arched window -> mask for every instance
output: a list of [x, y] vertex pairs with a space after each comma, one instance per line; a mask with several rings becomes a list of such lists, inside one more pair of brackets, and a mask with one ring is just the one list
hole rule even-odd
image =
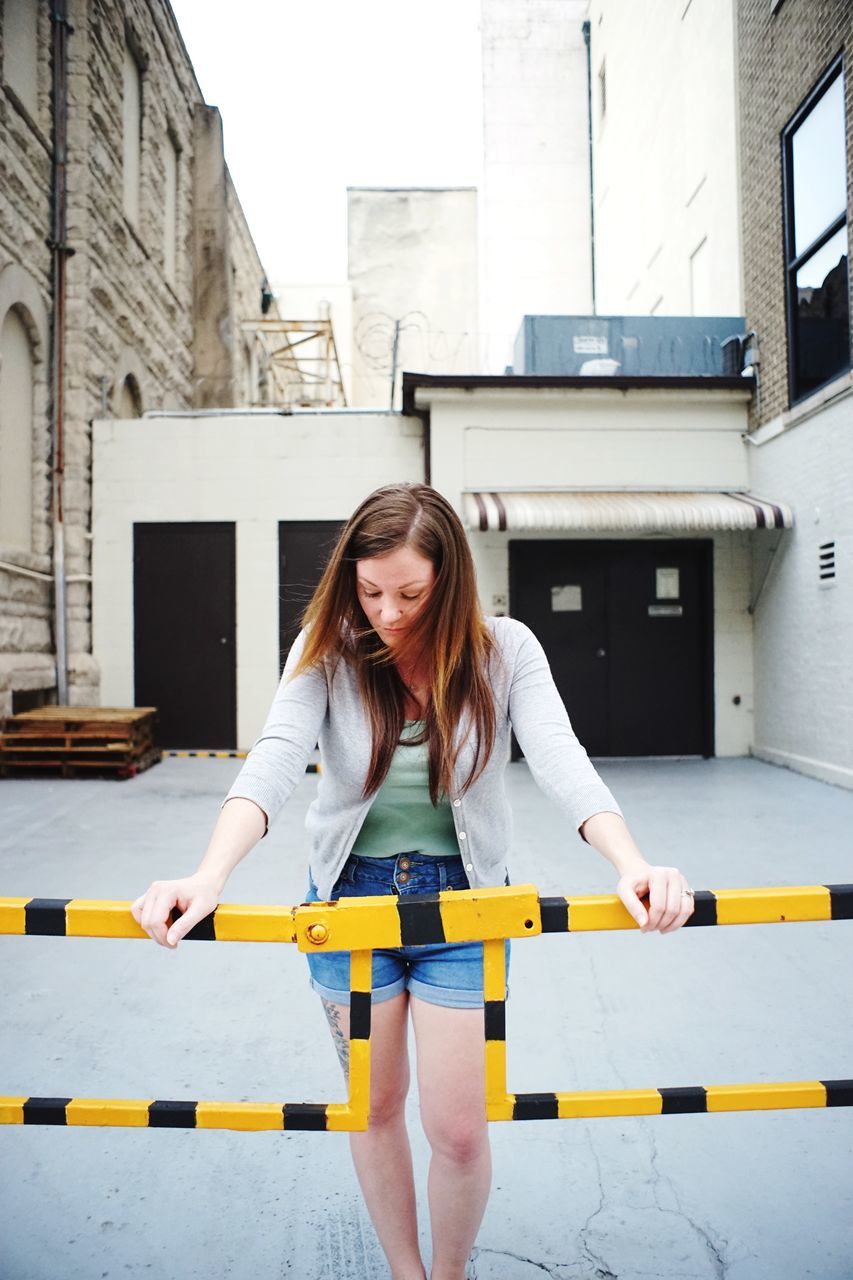
[[166, 134], [163, 147], [164, 177], [164, 271], [167, 280], [174, 285], [177, 271], [178, 217], [179, 185], [179, 152], [171, 132]]
[[143, 410], [141, 393], [136, 379], [132, 374], [128, 374], [125, 378], [119, 389], [116, 401], [115, 414], [118, 419], [133, 419], [141, 417]]
[[243, 342], [243, 365], [244, 399], [246, 407], [251, 407], [256, 404], [257, 386], [257, 379], [256, 360], [253, 346], [247, 342]]
[[142, 124], [142, 73], [140, 65], [129, 45], [125, 45], [123, 83], [123, 201], [124, 213], [135, 227], [139, 227]]
[[32, 550], [33, 420], [34, 357], [29, 333], [20, 315], [14, 308], [8, 311], [0, 328], [0, 543], [26, 550]]

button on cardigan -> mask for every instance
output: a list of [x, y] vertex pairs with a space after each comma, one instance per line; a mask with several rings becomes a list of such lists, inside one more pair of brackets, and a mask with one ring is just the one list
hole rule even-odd
[[[507, 617], [486, 617], [497, 646], [488, 671], [496, 707], [496, 741], [486, 768], [464, 794], [461, 788], [473, 764], [474, 748], [466, 736], [454, 771], [451, 813], [471, 888], [503, 885], [512, 835], [512, 815], [506, 794], [504, 777], [513, 730], [535, 780], [544, 793], [559, 806], [576, 830], [597, 811], [622, 812], [574, 733], [541, 645], [527, 625]], [[374, 798], [361, 795], [371, 756], [371, 728], [358, 691], [355, 670], [345, 658], [327, 659], [319, 666], [291, 678], [306, 641], [303, 630], [293, 644], [265, 724], [222, 804], [238, 796], [255, 801], [271, 822], [304, 775], [310, 755], [319, 740], [323, 769], [305, 823], [311, 842], [310, 870], [321, 899], [328, 899]]]

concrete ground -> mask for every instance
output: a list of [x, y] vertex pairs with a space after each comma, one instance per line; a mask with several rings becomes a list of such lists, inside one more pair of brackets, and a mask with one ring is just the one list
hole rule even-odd
[[[602, 1279], [842, 1280], [853, 1276], [853, 1111], [832, 1109], [493, 1124], [494, 1190], [468, 1271], [475, 1280]], [[218, 1279], [378, 1280], [388, 1275], [350, 1168], [346, 1135], [6, 1126], [1, 1132], [0, 1274], [7, 1280]], [[686, 930], [664, 937], [636, 932], [548, 936], [514, 943], [508, 1011], [509, 1087], [520, 1092], [853, 1077], [853, 921]], [[4, 937], [0, 1094], [322, 1101], [342, 1098], [343, 1085], [318, 1001], [307, 985], [304, 959], [290, 946], [183, 944], [172, 954], [146, 941]], [[853, 794], [752, 760], [602, 763], [600, 767], [649, 861], [678, 865], [697, 888], [853, 882]], [[154, 879], [193, 871], [238, 762], [172, 759], [131, 781], [0, 781], [0, 893], [4, 895], [133, 899]], [[536, 882], [542, 893], [613, 892], [612, 867], [568, 829], [519, 763], [507, 771], [517, 824], [511, 879]], [[318, 781], [308, 776], [264, 840], [229, 880], [225, 898], [235, 902], [293, 902], [304, 896], [306, 847], [301, 823]], [[430, 1252], [424, 1190], [427, 1156], [413, 1089], [410, 1105], [425, 1257]]]

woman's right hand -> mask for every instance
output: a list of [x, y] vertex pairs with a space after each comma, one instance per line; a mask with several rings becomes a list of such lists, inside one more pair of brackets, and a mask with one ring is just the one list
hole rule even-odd
[[[219, 892], [213, 882], [203, 876], [197, 874], [180, 879], [155, 881], [131, 905], [131, 913], [137, 922], [157, 943], [170, 949], [175, 949], [179, 941], [201, 920], [210, 914], [218, 904]], [[170, 927], [169, 916], [175, 906], [183, 913]]]

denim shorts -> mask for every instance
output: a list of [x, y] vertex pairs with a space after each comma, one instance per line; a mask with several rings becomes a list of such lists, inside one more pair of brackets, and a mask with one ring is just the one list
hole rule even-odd
[[[373, 1003], [389, 999], [406, 990], [426, 1002], [454, 1008], [483, 1008], [483, 945], [479, 942], [416, 945], [374, 950], [372, 962]], [[461, 856], [432, 857], [413, 852], [407, 852], [378, 860], [351, 854], [332, 890], [331, 898], [393, 894], [401, 896], [470, 888]], [[311, 987], [327, 1000], [344, 1006], [350, 1003], [350, 953], [329, 951], [307, 954]], [[306, 903], [319, 901], [316, 886], [310, 876]], [[509, 970], [510, 942], [505, 943], [507, 974]]]

